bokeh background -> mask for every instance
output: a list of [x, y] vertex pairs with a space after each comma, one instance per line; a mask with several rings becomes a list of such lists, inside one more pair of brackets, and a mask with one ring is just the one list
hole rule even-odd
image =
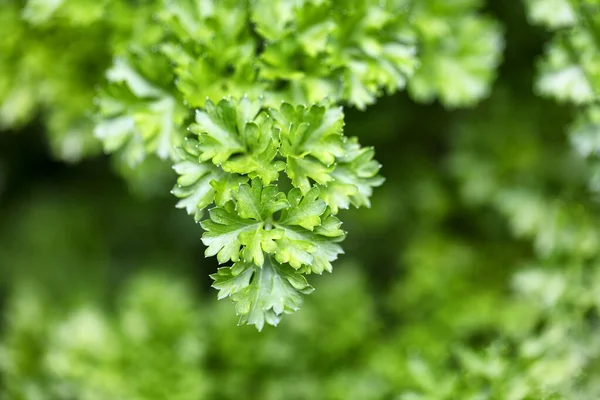
[[[533, 91], [536, 67], [550, 34], [529, 24], [521, 2], [489, 0], [484, 10], [502, 23], [505, 39], [503, 59], [490, 98], [469, 109], [447, 109], [439, 104], [417, 105], [405, 92], [383, 98], [363, 112], [347, 108], [346, 133], [375, 148], [386, 182], [373, 195], [371, 209], [343, 211], [341, 218], [349, 234], [344, 244], [345, 254], [335, 264], [333, 274], [309, 277], [315, 289], [297, 313], [285, 317], [278, 327], [239, 327], [230, 300], [217, 301], [208, 275], [217, 269], [216, 260], [204, 258], [200, 226], [174, 206], [176, 199], [168, 193], [176, 178], [168, 166], [154, 158], [135, 171], [102, 154], [90, 138], [91, 156], [77, 162], [58, 161], [56, 145], [45, 134], [49, 127], [32, 110], [32, 118], [16, 115], [24, 109], [2, 110], [2, 114], [24, 119], [19, 128], [4, 129], [0, 134], [0, 398], [10, 399], [137, 400], [256, 399], [458, 399], [600, 399], [599, 329], [600, 291], [598, 201], [588, 188], [589, 167], [572, 149], [565, 133], [575, 110], [537, 96]], [[104, 66], [92, 61], [89, 69], [67, 79], [89, 79]], [[83, 143], [62, 144], [63, 160]], [[92, 84], [89, 93], [64, 92], [64, 96], [94, 97]], [[52, 70], [50, 60], [38, 66]], [[6, 7], [0, 17], [9, 19]]]

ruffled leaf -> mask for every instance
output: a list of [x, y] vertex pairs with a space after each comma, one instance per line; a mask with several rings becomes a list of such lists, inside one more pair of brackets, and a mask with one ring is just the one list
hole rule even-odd
[[328, 108], [316, 105], [309, 108], [301, 106], [294, 107], [285, 102], [278, 110], [272, 109], [270, 111], [280, 131], [281, 141], [280, 153], [286, 158], [287, 163], [286, 172], [295, 187], [300, 188], [303, 194], [307, 193], [312, 186], [311, 181], [324, 184], [333, 180], [330, 175], [336, 157], [343, 155], [343, 113], [341, 108]]
[[247, 263], [237, 263], [232, 267], [220, 269], [218, 273], [210, 276], [215, 281], [213, 287], [219, 289], [219, 299], [229, 296], [235, 304], [237, 313], [240, 317], [239, 324], [246, 324], [255, 325], [260, 332], [263, 328], [265, 323], [276, 326], [284, 313], [291, 313], [297, 310], [302, 302], [302, 295], [312, 292], [313, 288], [309, 285], [304, 276], [288, 266], [280, 264], [268, 257], [262, 267]]
[[117, 58], [112, 68], [108, 70], [107, 77], [112, 84], [100, 96], [99, 101], [102, 117], [95, 126], [94, 133], [103, 143], [105, 151], [109, 153], [119, 152], [132, 167], [144, 160], [147, 154], [154, 153], [163, 159], [170, 158], [176, 160], [175, 147], [181, 145], [184, 135], [181, 126], [188, 112], [176, 97], [147, 79], [126, 60], [122, 58]]
[[325, 186], [320, 187], [320, 196], [331, 208], [335, 215], [340, 209], [347, 209], [351, 203], [356, 207], [370, 207], [370, 199], [374, 187], [377, 187], [384, 183], [384, 178], [377, 174], [382, 166], [373, 158], [374, 154], [374, 148], [361, 148], [356, 138], [351, 138], [344, 146], [345, 151], [343, 156], [338, 158], [335, 168], [330, 175], [335, 179]]

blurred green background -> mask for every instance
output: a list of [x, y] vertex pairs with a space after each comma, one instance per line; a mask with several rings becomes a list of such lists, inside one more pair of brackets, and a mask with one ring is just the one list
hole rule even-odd
[[310, 277], [316, 293], [306, 297], [301, 311], [286, 317], [277, 328], [239, 327], [230, 300], [217, 301], [208, 275], [216, 270], [216, 260], [203, 258], [202, 231], [183, 211], [173, 208], [176, 200], [168, 193], [176, 177], [158, 159], [145, 163], [142, 172], [133, 171], [100, 154], [72, 164], [56, 161], [39, 118], [0, 135], [0, 307], [3, 316], [0, 328], [0, 399], [171, 399], [175, 400], [216, 399], [600, 399], [600, 291], [598, 202], [586, 187], [590, 174], [583, 159], [574, 154], [565, 133], [573, 110], [533, 95], [535, 66], [550, 35], [530, 25], [520, 2], [489, 0], [485, 10], [503, 24], [506, 42], [504, 57], [491, 97], [470, 110], [447, 110], [438, 104], [418, 105], [404, 93], [382, 99], [364, 112], [347, 109], [346, 133], [375, 148], [387, 183], [375, 191], [370, 209], [344, 211], [341, 217], [349, 234], [332, 274]]

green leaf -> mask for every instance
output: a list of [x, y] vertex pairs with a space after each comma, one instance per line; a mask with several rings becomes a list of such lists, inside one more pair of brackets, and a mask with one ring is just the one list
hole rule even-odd
[[283, 89], [277, 88], [275, 97], [288, 101], [292, 100], [298, 104], [327, 101], [337, 102], [345, 100], [361, 109], [374, 102], [384, 89], [390, 93], [402, 88], [418, 64], [414, 36], [407, 27], [409, 5], [396, 2], [385, 2], [371, 7], [366, 2], [286, 1], [270, 2], [258, 0], [251, 3], [252, 17], [258, 32], [266, 38], [264, 51], [260, 55], [259, 77], [264, 81], [274, 82]]
[[301, 189], [302, 192], [307, 192], [312, 186], [312, 181], [324, 185], [333, 180], [331, 173], [333, 170], [333, 166], [326, 167], [321, 163], [308, 157], [304, 158], [297, 158], [290, 155], [287, 159], [286, 173], [292, 181], [293, 185]]
[[382, 166], [373, 158], [374, 154], [374, 148], [361, 148], [356, 138], [352, 138], [345, 143], [344, 147], [345, 151], [343, 156], [338, 158], [335, 168], [331, 174], [334, 180], [326, 185], [320, 187], [320, 196], [331, 208], [334, 214], [338, 213], [339, 209], [347, 209], [351, 203], [356, 207], [370, 207], [370, 199], [374, 187], [380, 186], [384, 182], [384, 178], [377, 174]]
[[263, 187], [259, 179], [254, 178], [249, 185], [241, 185], [235, 197], [237, 201], [236, 208], [239, 214], [242, 218], [251, 219], [258, 221], [266, 221], [276, 212], [288, 207], [289, 206], [284, 193], [278, 191], [277, 187], [273, 185]]
[[236, 266], [239, 270], [239, 265], [246, 265], [242, 263], [237, 263], [235, 268], [227, 267], [219, 268], [216, 273], [209, 276], [215, 281], [212, 286], [219, 290], [218, 297], [219, 300], [231, 296], [231, 294], [238, 292], [250, 285], [250, 280], [254, 272], [254, 268], [245, 268], [240, 272], [236, 271]]
[[[276, 241], [277, 247], [275, 254], [276, 259], [281, 263], [289, 263], [293, 268], [301, 270], [306, 273], [312, 273], [321, 274], [325, 271], [332, 272], [332, 262], [337, 259], [338, 255], [344, 252], [338, 243], [344, 240], [345, 232], [340, 229], [341, 223], [338, 219], [330, 214], [330, 210], [326, 208], [319, 217], [321, 223], [313, 229], [307, 229], [301, 224], [309, 226], [314, 222], [314, 216], [305, 216], [295, 221], [285, 221], [282, 214], [282, 220], [274, 223], [275, 227], [282, 231], [282, 237]], [[305, 209], [296, 212], [291, 208], [287, 215], [293, 214], [300, 215], [307, 210], [322, 206], [322, 200], [309, 200], [300, 208]]]
[[[257, 70], [252, 63], [252, 53], [255, 49], [251, 42], [249, 46], [236, 42], [234, 49], [245, 49], [242, 54], [236, 55], [235, 62], [226, 63], [222, 65], [198, 50], [196, 46], [189, 46], [185, 47], [178, 43], [167, 43], [160, 46], [161, 50], [175, 65], [174, 71], [177, 75], [176, 85], [186, 102], [192, 107], [205, 107], [207, 99], [220, 99], [227, 95], [236, 98], [240, 98], [246, 95], [256, 98], [264, 94], [266, 87], [264, 83], [256, 81]], [[221, 57], [220, 52], [216, 56]]]
[[223, 169], [228, 172], [250, 175], [251, 178], [260, 177], [265, 184], [277, 180], [280, 171], [284, 170], [286, 164], [281, 161], [273, 161], [278, 153], [279, 143], [273, 127], [273, 122], [267, 114], [262, 113], [252, 122], [245, 123], [243, 136], [247, 149], [245, 153], [232, 157], [222, 165]]
[[248, 97], [244, 97], [238, 101], [231, 99], [223, 99], [215, 106], [209, 99], [206, 103], [205, 110], [198, 110], [196, 114], [196, 123], [190, 127], [191, 131], [199, 135], [198, 152], [200, 160], [205, 161], [211, 160], [215, 164], [220, 166], [227, 172], [247, 175], [252, 178], [259, 177], [267, 184], [278, 179], [279, 174], [285, 167], [284, 162], [275, 160], [279, 148], [278, 131], [274, 128], [272, 119], [265, 113], [260, 113], [261, 101], [251, 101]]
[[232, 267], [219, 269], [218, 273], [210, 276], [215, 281], [213, 287], [219, 289], [219, 298], [230, 296], [235, 304], [237, 314], [240, 315], [239, 324], [255, 325], [260, 332], [263, 328], [265, 323], [276, 326], [284, 313], [291, 313], [297, 310], [302, 302], [302, 294], [310, 294], [313, 290], [304, 277], [293, 269], [280, 264], [268, 257], [261, 268], [251, 263], [237, 263]]
[[340, 107], [330, 108], [315, 105], [309, 108], [302, 106], [295, 107], [285, 102], [278, 110], [273, 109], [269, 110], [280, 130], [281, 144], [280, 152], [287, 160], [286, 172], [295, 187], [299, 187], [304, 195], [311, 189], [311, 180], [321, 184], [325, 184], [333, 179], [330, 175], [336, 157], [343, 155], [343, 112]]
[[244, 151], [244, 143], [238, 130], [236, 106], [229, 100], [223, 99], [216, 105], [207, 99], [204, 110], [197, 110], [196, 115], [196, 123], [190, 126], [190, 130], [198, 135], [199, 141], [198, 148], [200, 152], [200, 160], [205, 161], [211, 160], [218, 166], [228, 159], [232, 154]]
[[180, 177], [171, 193], [180, 199], [176, 205], [177, 208], [185, 208], [188, 214], [193, 215], [196, 221], [200, 220], [203, 214], [203, 209], [214, 201], [215, 191], [210, 182], [220, 177], [219, 171], [212, 165], [204, 163], [198, 163], [190, 161], [181, 161], [172, 167]]
[[236, 202], [227, 203], [224, 208], [215, 208], [210, 211], [210, 220], [202, 221], [202, 226], [206, 231], [202, 238], [203, 243], [207, 246], [206, 257], [216, 255], [219, 262], [236, 261], [240, 260], [240, 251], [243, 246], [243, 260], [261, 266], [264, 261], [264, 252], [273, 253], [276, 248], [275, 241], [281, 237], [282, 231], [271, 229], [270, 224], [274, 213], [289, 206], [284, 194], [277, 191], [275, 186], [263, 187], [259, 179], [254, 179], [250, 185], [244, 184], [239, 187], [238, 191], [233, 193]]
[[288, 193], [289, 208], [283, 211], [280, 219], [274, 225], [283, 232], [282, 237], [276, 241], [277, 245], [275, 256], [280, 263], [289, 263], [293, 268], [298, 269], [304, 268], [305, 272], [311, 272], [320, 274], [324, 271], [332, 271], [331, 262], [335, 260], [342, 251], [341, 247], [336, 243], [344, 239], [344, 232], [338, 228], [342, 225], [337, 218], [330, 216], [325, 202], [319, 199], [319, 189], [314, 187], [303, 197], [300, 190], [295, 188]]
[[298, 225], [304, 228], [312, 231], [314, 227], [320, 225], [321, 222], [320, 217], [325, 211], [327, 204], [323, 201], [318, 199], [319, 193], [319, 189], [314, 186], [303, 198], [300, 190], [296, 188], [292, 189], [288, 195], [289, 209], [283, 211], [281, 218], [279, 222], [284, 225]]
[[175, 84], [191, 107], [204, 107], [207, 98], [216, 101], [226, 96], [241, 97], [245, 94], [256, 97], [264, 93], [265, 85], [257, 80], [257, 72], [254, 59], [258, 44], [258, 38], [250, 30], [249, 8], [247, 2], [242, 3], [236, 0], [165, 0], [156, 15], [164, 29], [173, 33], [173, 37], [169, 37], [169, 42], [160, 44], [159, 49], [172, 61], [177, 79]]
[[210, 182], [211, 186], [215, 189], [215, 203], [219, 206], [224, 206], [228, 202], [232, 200], [235, 192], [239, 189], [240, 185], [247, 183], [248, 179], [247, 177], [235, 174], [223, 174], [218, 180], [214, 180]]
[[333, 30], [336, 46], [331, 45], [328, 49], [331, 53], [331, 62], [336, 68], [344, 82], [343, 97], [359, 109], [363, 109], [381, 95], [382, 90], [392, 93], [404, 87], [418, 65], [414, 36], [401, 21], [412, 17], [406, 14], [408, 8], [391, 4], [387, 6], [370, 7], [367, 3], [347, 5], [343, 3], [337, 4], [335, 12], [337, 29]]
[[[206, 256], [217, 255], [218, 262], [223, 263], [231, 260], [235, 262], [241, 260], [263, 266], [265, 254], [274, 254], [279, 263], [288, 263], [294, 268], [306, 272], [321, 273], [332, 269], [331, 264], [343, 250], [337, 243], [344, 239], [345, 234], [340, 228], [341, 222], [331, 214], [324, 201], [318, 198], [320, 190], [313, 188], [305, 197], [297, 187], [291, 190], [287, 197], [273, 185], [263, 187], [260, 179], [254, 178], [250, 185], [243, 183], [233, 195], [234, 200], [223, 207], [218, 207], [210, 210], [210, 220], [202, 222], [202, 226], [206, 231], [202, 239], [207, 248]], [[280, 210], [282, 215], [275, 218]]]
[[204, 209], [214, 201], [219, 205], [224, 205], [227, 201], [231, 200], [233, 191], [236, 191], [241, 184], [247, 182], [248, 178], [235, 174], [226, 173], [211, 163], [204, 162], [200, 162], [197, 157], [189, 152], [195, 152], [197, 141], [193, 140], [186, 140], [184, 147], [179, 150], [179, 161], [172, 167], [179, 176], [177, 183], [173, 189], [172, 194], [181, 199], [176, 205], [177, 208], [185, 208], [188, 214], [193, 215], [197, 222], [202, 218]]
[[242, 247], [244, 247], [244, 259], [249, 258], [248, 260], [260, 265], [264, 262], [263, 250], [269, 250], [275, 246], [272, 241], [280, 232], [262, 230], [264, 223], [260, 221], [246, 219], [239, 217], [233, 208], [232, 203], [228, 203], [225, 208], [214, 208], [209, 211], [210, 219], [202, 222], [202, 226], [206, 231], [202, 237], [202, 241], [207, 247], [205, 254], [208, 257], [216, 255], [219, 263], [224, 263], [230, 260], [235, 262], [240, 260], [240, 252]]
[[107, 75], [111, 85], [104, 90], [99, 98], [100, 110], [103, 117], [96, 124], [94, 133], [102, 142], [106, 152], [120, 152], [127, 162], [132, 166], [139, 164], [145, 158], [148, 153], [154, 153], [163, 159], [170, 158], [176, 160], [175, 147], [181, 145], [183, 137], [183, 131], [180, 127], [187, 115], [187, 110], [175, 96], [160, 88], [151, 82], [138, 71], [133, 68], [127, 60], [117, 57], [112, 68], [108, 70]]
[[[331, 17], [331, 6], [327, 4], [317, 4], [313, 1], [294, 2], [295, 7], [290, 8], [290, 2], [286, 1], [279, 7], [268, 1], [257, 1], [253, 6], [253, 19], [257, 25], [257, 30], [264, 33], [266, 40], [264, 50], [261, 54], [259, 60], [260, 64], [259, 75], [262, 79], [273, 82], [284, 81], [294, 86], [295, 90], [283, 90], [287, 94], [282, 98], [287, 101], [294, 97], [299, 103], [306, 102], [319, 102], [332, 95], [333, 91], [324, 91], [317, 88], [324, 82], [329, 82], [328, 87], [333, 88], [340, 86], [339, 82], [332, 84], [336, 79], [332, 75], [332, 66], [324, 62], [331, 31], [335, 29], [335, 24]], [[267, 21], [266, 16], [275, 13], [279, 14], [280, 19]]]
[[294, 107], [287, 103], [283, 103], [279, 110], [271, 110], [271, 114], [275, 119], [281, 132], [282, 145], [281, 153], [285, 156], [291, 155], [299, 157], [309, 154], [324, 164], [330, 164], [335, 161], [335, 157], [342, 154], [342, 133], [344, 124], [342, 107], [329, 107], [314, 105], [309, 108], [302, 106]]

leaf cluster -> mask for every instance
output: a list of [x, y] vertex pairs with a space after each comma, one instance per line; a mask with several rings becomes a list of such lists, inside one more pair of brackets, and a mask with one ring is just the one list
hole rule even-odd
[[[462, 2], [455, 6], [444, 6], [442, 2], [430, 0], [422, 2], [392, 0], [376, 3], [364, 0], [324, 1], [243, 1], [164, 1], [151, 13], [137, 18], [148, 33], [132, 36], [122, 50], [117, 51], [114, 65], [108, 72], [109, 102], [116, 102], [145, 114], [168, 113], [163, 106], [151, 106], [165, 97], [183, 107], [174, 113], [173, 126], [183, 126], [185, 121], [184, 108], [205, 108], [207, 99], [215, 102], [224, 97], [261, 99], [267, 107], [278, 107], [282, 101], [295, 105], [319, 103], [334, 107], [341, 103], [363, 109], [382, 95], [394, 93], [409, 84], [410, 93], [419, 101], [430, 101], [437, 97], [446, 105], [453, 107], [472, 105], [487, 95], [502, 48], [502, 37], [496, 23], [478, 12], [479, 1]], [[125, 159], [140, 163], [144, 152], [167, 158], [169, 152], [154, 145], [163, 128], [158, 118], [142, 127], [128, 125], [116, 141], [105, 133], [104, 123], [110, 124], [120, 113], [101, 107], [100, 115], [107, 119], [96, 132], [108, 153], [124, 147]], [[109, 88], [113, 85], [122, 85], [123, 76], [110, 74], [121, 67], [124, 59], [138, 77], [137, 81], [161, 94], [140, 92], [125, 82], [129, 89], [121, 93]], [[153, 72], [136, 64], [149, 57], [154, 65]], [[182, 135], [172, 131], [172, 146], [178, 146]], [[139, 104], [132, 103], [137, 96]]]
[[331, 264], [342, 251], [338, 243], [344, 239], [345, 233], [340, 229], [341, 223], [335, 215], [340, 208], [366, 206], [373, 187], [381, 184], [384, 180], [377, 175], [380, 165], [372, 159], [373, 149], [361, 149], [356, 140], [343, 136], [343, 114], [341, 108], [328, 108], [314, 104], [310, 108], [283, 103], [279, 108], [264, 108], [261, 102], [244, 97], [239, 100], [225, 99], [216, 104], [208, 100], [204, 109], [196, 112], [196, 122], [189, 127], [194, 136], [186, 138], [184, 146], [179, 150], [182, 160], [173, 167], [180, 177], [172, 193], [181, 198], [177, 205], [199, 220], [203, 217], [203, 210], [213, 203], [217, 206], [209, 210], [209, 218], [201, 222], [205, 232], [202, 238], [208, 256], [216, 256], [219, 263], [234, 262], [233, 266], [221, 268], [213, 277], [220, 298], [231, 296], [242, 321], [254, 324], [261, 329], [265, 321], [276, 325], [282, 313], [296, 310], [300, 303], [300, 294], [312, 291], [303, 274], [329, 272], [333, 269]]

